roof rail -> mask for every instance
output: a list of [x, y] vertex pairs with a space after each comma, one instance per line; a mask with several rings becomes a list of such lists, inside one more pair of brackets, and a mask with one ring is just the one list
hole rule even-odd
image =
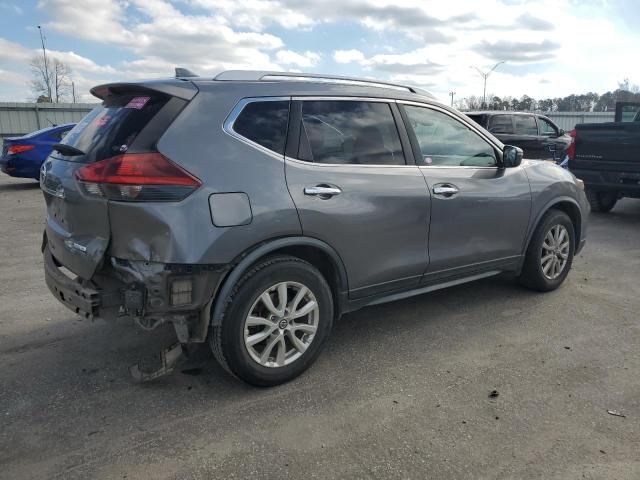
[[327, 83], [367, 86], [373, 87], [386, 88], [410, 92], [433, 98], [435, 97], [429, 92], [419, 88], [387, 82], [354, 77], [305, 73], [278, 72], [270, 71], [230, 70], [219, 73], [214, 79], [218, 81], [293, 81], [304, 82]]

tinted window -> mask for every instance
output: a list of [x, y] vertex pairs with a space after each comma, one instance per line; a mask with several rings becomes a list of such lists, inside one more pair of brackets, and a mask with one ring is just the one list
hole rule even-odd
[[536, 122], [534, 117], [529, 115], [514, 115], [515, 123], [515, 133], [521, 135], [538, 135], [537, 129]]
[[289, 111], [289, 101], [259, 101], [247, 104], [242, 111], [234, 123], [233, 128], [237, 133], [254, 142], [279, 154], [283, 154], [285, 146]]
[[625, 122], [640, 121], [640, 106], [636, 105], [622, 105], [622, 116], [621, 121]]
[[494, 148], [477, 134], [461, 122], [443, 113], [423, 107], [404, 106], [410, 124], [416, 136], [422, 155], [423, 165], [446, 166], [493, 166], [497, 165]]
[[486, 120], [485, 115], [472, 114], [468, 114], [466, 115], [478, 124], [484, 127], [485, 125]]
[[102, 103], [83, 118], [64, 138], [63, 143], [74, 146], [84, 152], [86, 156], [74, 157], [67, 157], [71, 160], [87, 162], [99, 161], [126, 152], [142, 130], [156, 114], [169, 100], [168, 96], [143, 93], [138, 94], [110, 95]]
[[538, 123], [541, 135], [557, 135], [557, 131], [553, 124], [552, 124], [547, 120], [543, 118], [539, 117], [538, 118]]
[[300, 159], [320, 163], [343, 164], [400, 165], [405, 163], [396, 125], [389, 105], [385, 103], [353, 101], [307, 101], [303, 103], [299, 155]]
[[491, 117], [489, 131], [495, 134], [513, 134], [513, 130], [512, 115], [496, 115]]

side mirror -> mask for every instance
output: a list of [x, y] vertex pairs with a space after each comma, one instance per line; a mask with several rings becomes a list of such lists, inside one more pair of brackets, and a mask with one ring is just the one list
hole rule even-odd
[[519, 166], [521, 164], [523, 157], [523, 151], [521, 148], [509, 145], [505, 145], [503, 149], [503, 168], [511, 168]]
[[561, 136], [565, 134], [566, 133], [564, 129], [559, 129], [559, 133], [558, 131], [559, 136]]

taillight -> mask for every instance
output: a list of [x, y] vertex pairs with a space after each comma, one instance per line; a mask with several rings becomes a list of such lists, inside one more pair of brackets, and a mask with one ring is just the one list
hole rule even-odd
[[576, 130], [574, 129], [569, 132], [569, 136], [571, 137], [571, 142], [569, 147], [567, 151], [568, 156], [570, 160], [574, 160], [575, 152], [576, 134]]
[[201, 181], [159, 153], [140, 153], [124, 154], [86, 165], [76, 171], [75, 176], [84, 193], [88, 195], [102, 197], [110, 200], [125, 201], [179, 201], [186, 197], [201, 185]]
[[9, 155], [13, 155], [26, 152], [34, 149], [36, 145], [23, 144], [25, 145], [12, 145], [8, 147], [7, 154]]

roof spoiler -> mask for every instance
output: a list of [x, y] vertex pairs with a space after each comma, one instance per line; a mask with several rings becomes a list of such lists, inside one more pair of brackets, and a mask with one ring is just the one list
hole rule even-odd
[[187, 100], [191, 100], [199, 90], [192, 81], [177, 81], [174, 79], [167, 79], [165, 80], [154, 80], [134, 82], [117, 82], [100, 85], [93, 87], [90, 91], [94, 96], [102, 100], [111, 94], [116, 93], [143, 92], [158, 92]]

